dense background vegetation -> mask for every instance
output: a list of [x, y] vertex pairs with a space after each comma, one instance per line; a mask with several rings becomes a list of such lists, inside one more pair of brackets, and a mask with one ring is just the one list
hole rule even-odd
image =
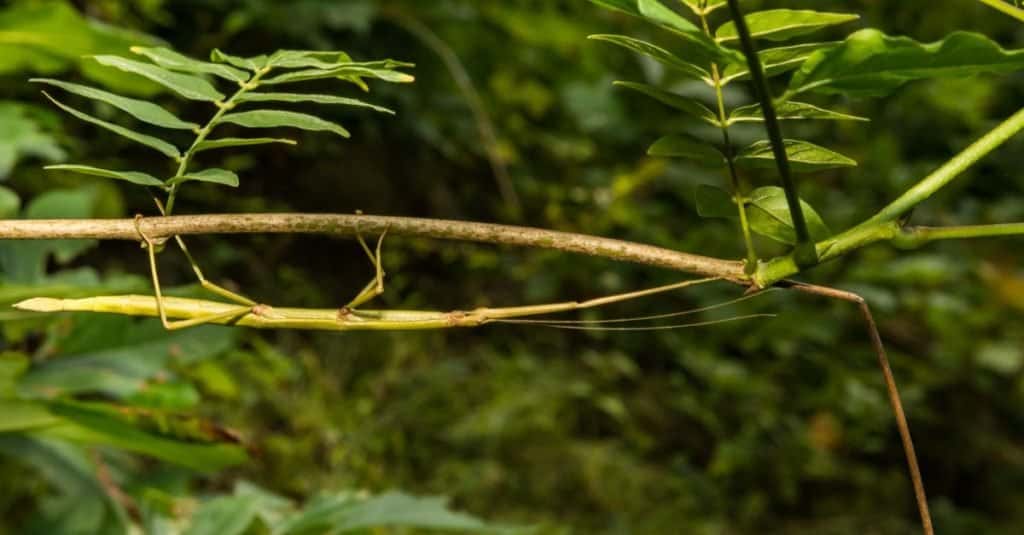
[[[880, 378], [855, 310], [847, 305], [776, 293], [729, 310], [779, 313], [777, 319], [661, 333], [572, 333], [514, 326], [448, 332], [363, 334], [271, 333], [208, 327], [166, 335], [154, 321], [79, 315], [41, 318], [0, 310], [4, 357], [32, 359], [20, 388], [50, 397], [119, 401], [127, 405], [198, 414], [240, 433], [253, 450], [252, 460], [226, 471], [200, 473], [108, 449], [87, 449], [85, 475], [106, 469], [132, 496], [203, 496], [228, 491], [243, 480], [299, 501], [323, 492], [360, 489], [450, 496], [457, 507], [504, 523], [538, 525], [542, 533], [913, 533], [917, 526], [903, 458]], [[117, 217], [154, 211], [145, 194], [109, 182], [41, 171], [41, 162], [72, 159], [146, 170], [149, 155], [103, 131], [57, 114], [26, 80], [41, 73], [101, 82], [122, 92], [151, 97], [187, 117], [194, 110], [126, 76], [109, 77], [80, 59], [85, 54], [122, 51], [135, 42], [161, 42], [199, 58], [215, 47], [245, 56], [279, 48], [345, 49], [358, 60], [386, 57], [417, 63], [415, 85], [374, 86], [374, 100], [399, 111], [393, 118], [340, 108], [333, 117], [354, 132], [353, 141], [305, 134], [298, 146], [243, 152], [214, 162], [245, 177], [237, 191], [203, 185], [184, 190], [178, 213], [262, 211], [363, 212], [517, 223], [617, 237], [727, 258], [742, 257], [742, 244], [730, 222], [699, 219], [692, 202], [696, 184], [721, 181], [716, 172], [643, 155], [651, 139], [682, 127], [661, 105], [612, 87], [615, 79], [644, 80], [686, 92], [688, 84], [622, 50], [585, 39], [592, 33], [624, 33], [662, 41], [657, 29], [578, 0], [446, 1], [94, 0], [13, 2], [0, 12], [0, 36], [27, 29], [50, 38], [32, 46], [0, 40], [0, 175], [26, 206], [26, 215]], [[1010, 239], [936, 245], [911, 253], [880, 245], [814, 270], [808, 279], [861, 292], [876, 308], [905, 397], [936, 519], [942, 533], [1017, 533], [1024, 499], [1024, 321], [1024, 276], [1019, 249]], [[841, 108], [873, 121], [787, 126], [804, 136], [858, 158], [860, 168], [816, 174], [801, 190], [834, 230], [852, 225], [1018, 108], [1024, 98], [1024, 74], [916, 83], [883, 100], [841, 102]], [[384, 248], [389, 287], [380, 301], [390, 308], [460, 308], [581, 298], [674, 280], [676, 274], [576, 256], [395, 238]], [[338, 306], [362, 287], [371, 271], [355, 242], [313, 237], [194, 238], [190, 244], [207, 274], [267, 303], [314, 307]], [[91, 292], [147, 292], [145, 256], [134, 243], [0, 244], [0, 302], [92, 286]], [[93, 483], [53, 468], [58, 454], [0, 434], [0, 532], [94, 532], [109, 512], [101, 499], [87, 512], [78, 496]], [[1010, 49], [1024, 47], [1023, 26], [970, 0], [948, 3], [808, 0], [785, 5], [859, 13], [862, 20], [830, 31], [833, 39], [867, 26], [928, 42], [957, 29], [983, 32]], [[1020, 136], [912, 215], [919, 224], [960, 224], [1024, 220]], [[735, 297], [737, 289], [725, 285], [620, 306], [605, 315], [679, 310]], [[192, 285], [191, 272], [179, 255], [164, 254], [164, 283]], [[452, 53], [476, 87], [471, 97], [452, 80]], [[735, 102], [752, 101], [738, 86], [728, 97]], [[3, 218], [18, 212], [4, 194]], [[131, 31], [88, 25], [81, 16]], [[750, 0], [751, 9], [778, 4]]]

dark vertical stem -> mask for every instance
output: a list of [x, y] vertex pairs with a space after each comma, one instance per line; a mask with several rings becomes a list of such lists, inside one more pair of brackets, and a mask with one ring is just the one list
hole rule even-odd
[[833, 288], [788, 281], [784, 281], [779, 285], [795, 290], [815, 295], [852, 302], [858, 306], [867, 326], [873, 349], [876, 354], [885, 383], [889, 399], [897, 425], [912, 482], [916, 502], [924, 535], [935, 535], [927, 501], [927, 497], [910, 430], [897, 385], [876, 323], [866, 301], [857, 294]]
[[773, 152], [780, 174], [788, 205], [794, 225], [797, 241], [796, 260], [800, 266], [817, 264], [817, 255], [813, 242], [811, 241], [796, 185], [793, 180], [781, 130], [759, 57], [748, 27], [738, 4], [738, 0], [727, 0], [730, 10], [759, 100], [765, 120], [766, 129], [771, 143]]

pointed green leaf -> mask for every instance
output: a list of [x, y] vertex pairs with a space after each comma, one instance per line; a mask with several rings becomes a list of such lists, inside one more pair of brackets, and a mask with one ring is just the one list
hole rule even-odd
[[162, 85], [188, 99], [214, 102], [224, 99], [225, 95], [216, 90], [210, 83], [199, 77], [171, 72], [157, 66], [123, 58], [118, 56], [106, 55], [99, 55], [92, 58], [102, 65], [139, 75]]
[[955, 32], [941, 41], [929, 44], [922, 44], [906, 37], [890, 37], [879, 31], [869, 29], [856, 32], [835, 48], [815, 53], [793, 76], [787, 96], [810, 91], [831, 94], [847, 94], [857, 96], [884, 96], [909, 81], [937, 77], [968, 76], [981, 73], [997, 73], [1024, 70], [1024, 50], [1007, 51], [983, 35], [969, 32]]
[[590, 35], [588, 39], [603, 41], [617, 45], [646, 56], [666, 66], [698, 79], [710, 80], [711, 76], [706, 69], [683, 59], [662, 48], [647, 42], [627, 36], [603, 34]]
[[277, 110], [257, 110], [241, 112], [229, 113], [221, 117], [221, 122], [236, 124], [243, 127], [254, 128], [291, 127], [313, 131], [329, 131], [346, 138], [350, 137], [349, 132], [340, 125], [307, 114]]
[[216, 168], [212, 168], [196, 172], [191, 172], [179, 177], [170, 180], [168, 183], [172, 185], [188, 181], [195, 181], [213, 183], [234, 187], [239, 186], [239, 179], [236, 173], [227, 170]]
[[726, 190], [713, 186], [705, 184], [701, 184], [697, 186], [696, 195], [696, 204], [698, 213], [701, 217], [708, 218], [731, 218], [738, 217], [738, 210], [732, 195]]
[[[842, 113], [805, 103], [792, 101], [788, 101], [777, 105], [775, 110], [779, 120], [839, 120], [870, 121], [866, 118]], [[729, 125], [740, 122], [764, 122], [764, 116], [759, 103], [735, 108], [731, 113], [728, 121]]]
[[299, 50], [279, 50], [270, 56], [267, 62], [268, 66], [282, 68], [306, 68], [333, 69], [353, 62], [350, 56], [342, 51], [321, 51]]
[[191, 58], [169, 49], [156, 47], [142, 47], [136, 46], [129, 49], [134, 53], [144, 56], [163, 68], [175, 71], [202, 74], [211, 74], [230, 81], [239, 82], [246, 82], [251, 75], [243, 71], [225, 65], [206, 62]]
[[260, 102], [267, 101], [290, 102], [312, 102], [322, 104], [334, 104], [368, 108], [382, 113], [395, 114], [393, 110], [356, 99], [331, 95], [315, 94], [280, 93], [270, 93], [249, 92], [240, 94], [236, 101], [239, 102]]
[[720, 126], [718, 118], [713, 111], [703, 104], [692, 98], [666, 91], [656, 87], [640, 83], [617, 81], [614, 85], [623, 87], [634, 90], [649, 96], [667, 105], [704, 121], [714, 126]]
[[133, 131], [123, 127], [96, 118], [63, 104], [55, 99], [44, 91], [43, 94], [56, 105], [73, 116], [87, 122], [95, 124], [127, 138], [150, 147], [169, 157], [176, 159], [180, 157], [180, 153], [176, 147], [169, 143], [160, 139]]
[[[751, 230], [761, 235], [782, 243], [792, 245], [796, 243], [796, 235], [784, 190], [776, 186], [769, 186], [756, 189], [747, 197], [747, 214]], [[828, 238], [831, 234], [827, 226], [814, 209], [806, 201], [800, 200], [801, 205], [810, 236], [815, 242]]]
[[265, 67], [268, 60], [267, 56], [262, 55], [246, 58], [230, 55], [225, 53], [218, 49], [212, 49], [210, 60], [219, 63], [225, 63], [239, 68], [256, 71]]
[[128, 113], [141, 121], [166, 128], [192, 130], [200, 128], [198, 124], [180, 120], [164, 108], [150, 102], [121, 96], [106, 91], [77, 84], [44, 78], [32, 78], [29, 82], [43, 83], [59, 87], [69, 92], [88, 98], [101, 101]]
[[198, 152], [223, 148], [279, 143], [291, 145], [298, 144], [294, 140], [283, 138], [223, 138], [219, 139], [208, 139], [203, 141], [196, 146], [193, 152]]
[[[766, 78], [776, 76], [798, 68], [815, 52], [836, 46], [838, 42], [820, 42], [765, 49], [758, 53], [764, 68]], [[729, 63], [723, 70], [721, 82], [724, 85], [736, 80], [749, 79], [749, 68], [746, 61]]]
[[47, 170], [59, 170], [73, 172], [88, 175], [122, 180], [136, 184], [146, 186], [164, 188], [165, 184], [158, 179], [146, 173], [131, 171], [116, 171], [82, 165], [62, 164], [57, 165], [50, 165], [43, 168]]
[[642, 16], [663, 26], [681, 33], [702, 33], [698, 27], [664, 5], [658, 0], [637, 0], [637, 6], [638, 10]]
[[[744, 17], [748, 25], [753, 38], [774, 41], [783, 41], [802, 35], [814, 32], [829, 26], [841, 24], [859, 19], [857, 14], [821, 12], [806, 10], [776, 9], [750, 13]], [[722, 43], [739, 39], [734, 21], [729, 21], [718, 28], [716, 32], [716, 40]]]
[[718, 149], [708, 143], [689, 136], [681, 135], [670, 135], [657, 140], [648, 150], [648, 155], [660, 157], [683, 158], [693, 160], [699, 164], [711, 167], [724, 167], [726, 163], [724, 156]]
[[[856, 161], [831, 150], [804, 141], [788, 139], [784, 141], [792, 170], [796, 172], [809, 172], [844, 167], [853, 167], [857, 165]], [[737, 164], [751, 168], [775, 168], [775, 160], [770, 141], [763, 140], [754, 143], [739, 153], [736, 158]]]
[[262, 84], [270, 85], [331, 78], [359, 77], [374, 78], [393, 83], [410, 83], [416, 80], [413, 76], [390, 68], [368, 67], [358, 64], [351, 64], [332, 69], [309, 69], [287, 73], [263, 80]]

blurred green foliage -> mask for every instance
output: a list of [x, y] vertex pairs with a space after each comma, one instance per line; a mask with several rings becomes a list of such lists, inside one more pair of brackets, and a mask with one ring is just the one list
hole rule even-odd
[[[570, 333], [509, 325], [459, 332], [347, 334], [234, 331], [211, 327], [167, 335], [155, 322], [83, 316], [36, 317], [1, 308], [0, 409], [11, 426], [14, 404], [27, 404], [92, 435], [0, 432], [0, 533], [114, 533], [136, 513], [152, 533], [172, 532], [214, 514], [251, 515], [253, 503], [305, 502], [294, 511], [350, 500], [353, 489], [450, 496], [456, 508], [505, 523], [537, 526], [540, 533], [915, 533], [917, 528], [899, 442], [865, 333], [852, 307], [778, 292], [720, 313], [775, 312], [776, 320], [647, 334]], [[390, 57], [417, 63], [415, 85], [374, 88], [375, 101], [399, 111], [394, 119], [338, 109], [330, 117], [360, 134], [345, 142], [309, 134], [294, 146], [207, 156], [205, 160], [248, 177], [236, 191], [198, 184], [178, 201], [182, 213], [261, 211], [366, 212], [520, 223], [618, 237], [733, 259], [743, 255], [731, 223], [699, 218], [694, 199], [698, 185], [721, 183], [719, 171], [644, 156], [651, 139], [692, 128], [657, 104], [612, 87], [612, 80], [633, 79], [686, 94], [698, 88], [652, 62], [584, 38], [592, 33], [621, 33], [663, 44], [670, 41], [655, 28], [576, 0], [314, 0], [64, 1], [21, 0], [0, 10], [0, 162], [12, 162], [0, 196], [4, 217], [121, 216], [154, 211], [145, 194], [98, 179], [42, 173], [39, 162], [71, 158], [135, 169], [150, 166], [150, 155], [100, 129], [51, 113], [27, 78], [44, 74], [148, 96], [187, 120], [203, 117], [204, 109], [168, 97], [118, 71], [93, 70], [79, 57], [161, 42], [198, 58], [214, 47], [245, 56], [279, 48], [345, 49], [356, 59]], [[938, 526], [944, 534], [1017, 533], [1024, 499], [1024, 321], [1024, 271], [1012, 240], [940, 244], [909, 253], [878, 245], [817, 269], [807, 278], [861, 292], [876, 309], [904, 395]], [[788, 132], [852, 155], [861, 167], [817, 173], [800, 190], [832, 230], [858, 222], [1020, 106], [1024, 78], [1019, 74], [920, 82], [879, 100], [843, 100], [839, 107], [872, 123], [786, 124]], [[673, 273], [560, 254], [396, 238], [385, 249], [387, 307], [460, 308], [580, 298], [672, 281]], [[190, 244], [206, 274], [273, 305], [336, 306], [361, 288], [370, 270], [356, 244], [322, 237], [249, 236], [196, 239]], [[0, 305], [31, 296], [147, 292], [145, 256], [136, 244], [81, 242], [0, 243]], [[1020, 24], [971, 0], [945, 3], [802, 0], [784, 6], [860, 13], [859, 25], [932, 42], [957, 29], [983, 32], [1009, 49], [1024, 46]], [[1024, 142], [1019, 136], [914, 213], [915, 224], [966, 224], [1024, 220], [1024, 180], [1018, 163]], [[473, 82], [496, 134], [496, 149], [523, 204], [516, 212], [501, 197], [476, 116], [437, 51], [407, 29], [409, 17], [422, 23], [454, 53]], [[590, 313], [593, 318], [684, 309], [735, 298], [737, 289], [721, 285]], [[240, 441], [251, 455], [232, 469], [203, 474], [181, 466], [163, 447], [233, 447]], [[161, 255], [164, 283], [192, 284], [191, 271], [178, 255]], [[129, 424], [159, 447], [128, 454], [115, 439]], [[263, 527], [238, 521], [254, 534], [274, 525], [272, 505], [258, 505]], [[752, 95], [731, 86], [729, 104], [752, 103]], [[737, 139], [755, 141], [760, 132], [735, 126]], [[86, 110], [102, 119], [114, 111], [99, 104]], [[109, 496], [120, 488], [138, 511]], [[750, 9], [781, 6], [776, 2], [749, 0]], [[849, 28], [835, 28], [821, 36], [839, 40]], [[751, 175], [757, 185], [770, 185], [771, 173]], [[765, 254], [782, 249], [767, 240], [757, 246]]]

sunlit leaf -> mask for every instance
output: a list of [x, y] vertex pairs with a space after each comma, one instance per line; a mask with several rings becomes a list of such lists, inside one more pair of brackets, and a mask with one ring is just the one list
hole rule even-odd
[[[811, 10], [774, 9], [750, 13], [744, 16], [752, 37], [756, 39], [763, 39], [773, 41], [783, 41], [802, 35], [814, 32], [829, 26], [841, 24], [859, 19], [859, 15], [842, 13], [819, 12]], [[720, 43], [739, 39], [735, 23], [731, 20], [718, 28], [715, 35]]]
[[627, 36], [619, 35], [598, 34], [589, 36], [588, 39], [608, 42], [628, 49], [653, 59], [666, 66], [698, 79], [710, 79], [711, 75], [705, 68], [685, 60], [656, 45]]
[[239, 177], [233, 172], [227, 170], [216, 168], [212, 168], [196, 172], [191, 172], [179, 177], [170, 180], [168, 184], [175, 184], [187, 181], [195, 181], [212, 183], [234, 187], [239, 186]]
[[346, 138], [350, 137], [349, 132], [340, 125], [306, 114], [294, 112], [277, 110], [255, 110], [242, 112], [228, 113], [221, 117], [222, 122], [230, 123], [249, 128], [259, 128], [290, 127], [313, 131], [329, 131]]
[[738, 210], [732, 195], [726, 190], [706, 184], [701, 184], [697, 186], [696, 195], [696, 204], [698, 213], [701, 217], [708, 218], [729, 218], [738, 217]]
[[846, 94], [860, 96], [884, 96], [909, 81], [936, 77], [967, 76], [983, 73], [1011, 72], [1024, 69], [1024, 50], [1007, 51], [983, 35], [969, 32], [956, 32], [941, 41], [929, 44], [922, 44], [906, 37], [890, 37], [877, 30], [867, 29], [855, 33], [835, 48], [815, 53], [793, 76], [786, 97], [809, 91], [832, 94]]
[[[747, 196], [747, 214], [751, 230], [761, 235], [782, 243], [792, 245], [796, 243], [796, 235], [784, 190], [776, 186], [769, 186], [756, 189]], [[802, 211], [805, 218], [810, 236], [813, 240], [818, 241], [828, 238], [831, 234], [824, 222], [814, 209], [807, 202], [800, 200]]]
[[663, 26], [682, 33], [702, 33], [698, 27], [664, 5], [658, 0], [636, 0], [637, 8], [642, 16]]
[[683, 158], [692, 160], [701, 165], [712, 167], [723, 167], [726, 163], [724, 155], [716, 148], [708, 143], [689, 136], [681, 135], [669, 135], [657, 140], [648, 150], [648, 155], [662, 157]]
[[[775, 109], [778, 119], [783, 120], [839, 120], [870, 121], [866, 118], [842, 113], [805, 103], [792, 101], [787, 101], [777, 105]], [[731, 112], [728, 122], [731, 124], [741, 122], [764, 122], [764, 117], [762, 109], [758, 103], [736, 108]]]
[[88, 166], [83, 165], [63, 164], [45, 166], [46, 170], [59, 170], [88, 175], [127, 181], [139, 185], [164, 188], [165, 184], [160, 180], [148, 174], [134, 171], [117, 171]]
[[310, 69], [286, 73], [263, 80], [262, 84], [271, 85], [340, 77], [358, 77], [373, 78], [395, 83], [411, 83], [416, 79], [409, 74], [394, 70], [390, 67], [383, 68], [379, 67], [369, 67], [359, 64], [349, 64], [333, 69], [322, 70], [318, 69]]
[[175, 73], [153, 65], [135, 61], [118, 56], [106, 55], [92, 56], [97, 62], [103, 65], [139, 75], [162, 85], [188, 99], [204, 101], [219, 101], [225, 98], [225, 95], [216, 90], [210, 83], [201, 78], [189, 75]]
[[169, 49], [157, 47], [142, 47], [136, 46], [131, 48], [131, 51], [144, 56], [163, 68], [175, 71], [199, 74], [211, 74], [230, 81], [239, 82], [244, 82], [249, 79], [250, 75], [243, 71], [225, 65], [206, 62], [191, 58]]
[[240, 94], [236, 101], [239, 102], [262, 102], [266, 101], [289, 102], [311, 102], [321, 104], [332, 104], [368, 108], [376, 111], [390, 114], [394, 114], [394, 110], [379, 106], [357, 99], [331, 95], [315, 94], [281, 93], [270, 93], [249, 92]]
[[171, 158], [176, 158], [180, 157], [180, 151], [173, 145], [155, 137], [139, 133], [92, 116], [65, 105], [54, 98], [44, 91], [43, 94], [52, 102], [63, 110], [81, 120], [100, 126], [126, 138], [154, 149]]
[[102, 90], [81, 85], [52, 79], [40, 78], [32, 78], [31, 82], [42, 83], [59, 87], [67, 91], [84, 97], [103, 102], [128, 113], [141, 121], [166, 128], [191, 130], [199, 128], [199, 124], [183, 121], [165, 109], [148, 101], [124, 97]]
[[280, 50], [269, 56], [268, 65], [277, 68], [308, 68], [329, 69], [338, 68], [343, 64], [352, 63], [352, 59], [347, 53], [340, 51], [319, 51], [297, 50]]
[[706, 106], [693, 98], [666, 91], [656, 87], [640, 83], [617, 81], [615, 85], [634, 90], [649, 96], [667, 105], [704, 121], [714, 126], [719, 126], [718, 118], [715, 113]]
[[283, 138], [221, 138], [219, 139], [208, 139], [203, 141], [194, 148], [193, 153], [198, 152], [224, 148], [278, 143], [290, 145], [294, 145], [298, 143], [294, 140]]
[[[786, 139], [785, 144], [786, 151], [793, 172], [809, 172], [844, 167], [852, 167], [857, 165], [856, 161], [831, 150], [803, 141]], [[736, 156], [736, 164], [753, 168], [772, 168], [776, 166], [771, 144], [768, 140], [762, 140], [754, 143], [743, 150]]]
[[[758, 53], [764, 68], [765, 76], [770, 77], [777, 76], [798, 68], [815, 52], [836, 46], [839, 42], [821, 42], [764, 49]], [[721, 82], [727, 84], [732, 81], [748, 79], [750, 75], [747, 61], [730, 62], [723, 70]]]

